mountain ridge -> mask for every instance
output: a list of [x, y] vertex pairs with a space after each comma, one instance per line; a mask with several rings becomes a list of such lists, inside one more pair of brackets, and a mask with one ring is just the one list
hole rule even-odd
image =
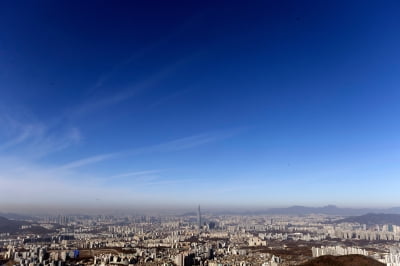
[[328, 205], [320, 207], [310, 207], [298, 205], [293, 206], [278, 208], [269, 208], [253, 210], [249, 210], [225, 211], [218, 211], [217, 213], [221, 214], [244, 215], [302, 215], [319, 214], [332, 215], [343, 216], [355, 216], [364, 215], [370, 213], [400, 214], [400, 207], [382, 208], [341, 208], [334, 205]]
[[351, 216], [334, 222], [337, 223], [357, 223], [369, 225], [373, 225], [380, 224], [380, 225], [385, 224], [400, 225], [400, 214], [377, 213], [369, 213], [364, 215], [358, 216]]
[[315, 258], [314, 258], [309, 261], [299, 265], [304, 266], [356, 266], [354, 265], [361, 266], [382, 266], [387, 265], [372, 258], [360, 255], [348, 255], [340, 256], [324, 255], [326, 256], [322, 256]]
[[[52, 231], [43, 227], [36, 225], [33, 224], [29, 222], [16, 220], [7, 219], [7, 218], [0, 216], [0, 233], [10, 233], [12, 234], [20, 232], [42, 233], [47, 233]], [[31, 226], [23, 229], [21, 228], [23, 225], [29, 226]]]

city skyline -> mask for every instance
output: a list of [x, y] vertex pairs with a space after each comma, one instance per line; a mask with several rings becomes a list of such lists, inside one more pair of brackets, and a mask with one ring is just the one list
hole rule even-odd
[[184, 1], [171, 5], [167, 3], [94, 1], [78, 2], [27, 2], [1, 1], [0, 6], [0, 209], [78, 207], [100, 209], [135, 207], [174, 208], [248, 207], [321, 206], [332, 204], [342, 207], [400, 207], [396, 189], [400, 186], [400, 104], [399, 3], [395, 1], [359, 3], [355, 1], [321, 2], [287, 2], [257, 1], [247, 4], [237, 1], [215, 3]]

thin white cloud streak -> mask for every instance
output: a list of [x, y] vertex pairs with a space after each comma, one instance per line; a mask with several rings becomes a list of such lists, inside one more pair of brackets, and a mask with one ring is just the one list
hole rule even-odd
[[121, 153], [109, 153], [105, 154], [102, 154], [89, 157], [74, 161], [61, 166], [56, 169], [64, 169], [64, 170], [68, 169], [72, 169], [77, 168], [91, 164], [97, 163], [102, 161], [117, 157]]
[[157, 85], [164, 79], [168, 77], [172, 74], [176, 72], [179, 67], [188, 61], [188, 58], [185, 58], [178, 61], [173, 64], [169, 65], [145, 79], [135, 84], [130, 85], [128, 89], [122, 90], [115, 94], [110, 96], [106, 96], [102, 98], [97, 98], [91, 99], [78, 106], [68, 110], [65, 117], [72, 118], [78, 118], [99, 110], [121, 103], [128, 100], [132, 98], [138, 94]]
[[148, 170], [144, 171], [130, 172], [127, 173], [119, 174], [111, 176], [110, 177], [111, 179], [118, 178], [128, 177], [145, 176], [155, 174], [157, 174], [161, 172], [160, 170]]
[[143, 148], [136, 150], [136, 152], [144, 153], [155, 152], [170, 152], [183, 150], [190, 149], [195, 147], [204, 145], [222, 140], [234, 136], [240, 132], [237, 130], [231, 130], [231, 131], [207, 133], [195, 135], [174, 140], [156, 145]]
[[18, 136], [17, 137], [10, 140], [0, 145], [0, 150], [3, 150], [12, 147], [21, 143], [22, 143], [28, 139], [31, 135], [29, 131], [24, 131]]
[[146, 186], [150, 186], [165, 185], [178, 184], [191, 182], [196, 180], [190, 179], [180, 179], [178, 180], [163, 180], [147, 182], [140, 185]]
[[42, 138], [38, 138], [31, 142], [25, 145], [25, 149], [27, 153], [34, 157], [38, 158], [50, 155], [50, 154], [64, 150], [81, 142], [82, 137], [81, 133], [79, 129], [75, 127], [71, 128], [64, 129], [61, 133], [56, 134], [52, 134], [49, 132], [52, 128], [47, 129], [41, 137]]
[[228, 132], [202, 134], [186, 137], [155, 145], [151, 146], [134, 149], [125, 151], [121, 151], [112, 153], [108, 153], [95, 155], [77, 160], [58, 167], [60, 169], [72, 169], [82, 167], [88, 165], [93, 164], [112, 159], [119, 157], [136, 156], [141, 154], [156, 153], [160, 153], [180, 151], [189, 149], [194, 148], [198, 146], [204, 145], [221, 140], [228, 138], [235, 135], [240, 131], [237, 130], [233, 130]]
[[6, 128], [2, 131], [8, 131], [8, 134], [15, 136], [16, 135], [17, 137], [12, 138], [0, 145], [0, 150], [7, 149], [16, 146], [25, 142], [29, 140], [34, 139], [41, 138], [46, 130], [45, 126], [41, 124], [29, 122], [30, 123], [24, 123], [8, 115], [3, 115], [0, 119], [2, 128]]
[[190, 18], [182, 23], [177, 28], [173, 30], [167, 35], [163, 37], [159, 40], [141, 49], [135, 51], [124, 60], [117, 64], [112, 67], [112, 69], [100, 76], [95, 83], [93, 87], [89, 90], [90, 92], [94, 91], [103, 86], [105, 82], [106, 82], [116, 75], [120, 69], [127, 66], [136, 60], [143, 58], [150, 55], [158, 48], [162, 47], [163, 45], [167, 45], [170, 40], [179, 36], [183, 34], [187, 30], [188, 30], [193, 23], [202, 19], [205, 13], [199, 13]]
[[95, 111], [111, 106], [131, 98], [138, 93], [141, 89], [136, 87], [135, 89], [125, 90], [111, 96], [106, 97], [98, 99], [93, 99], [78, 106], [68, 111], [66, 116], [70, 118], [76, 118], [81, 116], [86, 115]]
[[6, 114], [0, 117], [0, 131], [4, 133], [5, 131], [5, 138], [7, 139], [4, 143], [0, 144], [0, 151], [19, 154], [25, 157], [40, 157], [62, 150], [80, 142], [82, 137], [79, 129], [75, 127], [65, 127], [60, 129], [53, 126], [56, 126], [48, 122], [47, 124], [35, 121], [30, 117], [19, 117], [18, 119]]

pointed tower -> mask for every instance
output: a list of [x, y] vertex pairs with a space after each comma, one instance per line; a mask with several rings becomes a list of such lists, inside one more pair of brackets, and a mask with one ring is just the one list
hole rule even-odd
[[200, 204], [198, 207], [198, 227], [199, 233], [201, 230], [202, 223], [201, 218], [201, 213]]

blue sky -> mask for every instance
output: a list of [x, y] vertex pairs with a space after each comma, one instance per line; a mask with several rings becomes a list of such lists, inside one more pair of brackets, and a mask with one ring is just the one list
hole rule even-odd
[[2, 209], [23, 206], [86, 206], [90, 207], [165, 206], [244, 206], [263, 207], [296, 205], [385, 206], [399, 205], [398, 188], [400, 184], [400, 71], [400, 4], [395, 1], [315, 1], [254, 1], [247, 3], [236, 1], [179, 1], [172, 3], [164, 1], [39, 1], [0, 1], [0, 202]]

